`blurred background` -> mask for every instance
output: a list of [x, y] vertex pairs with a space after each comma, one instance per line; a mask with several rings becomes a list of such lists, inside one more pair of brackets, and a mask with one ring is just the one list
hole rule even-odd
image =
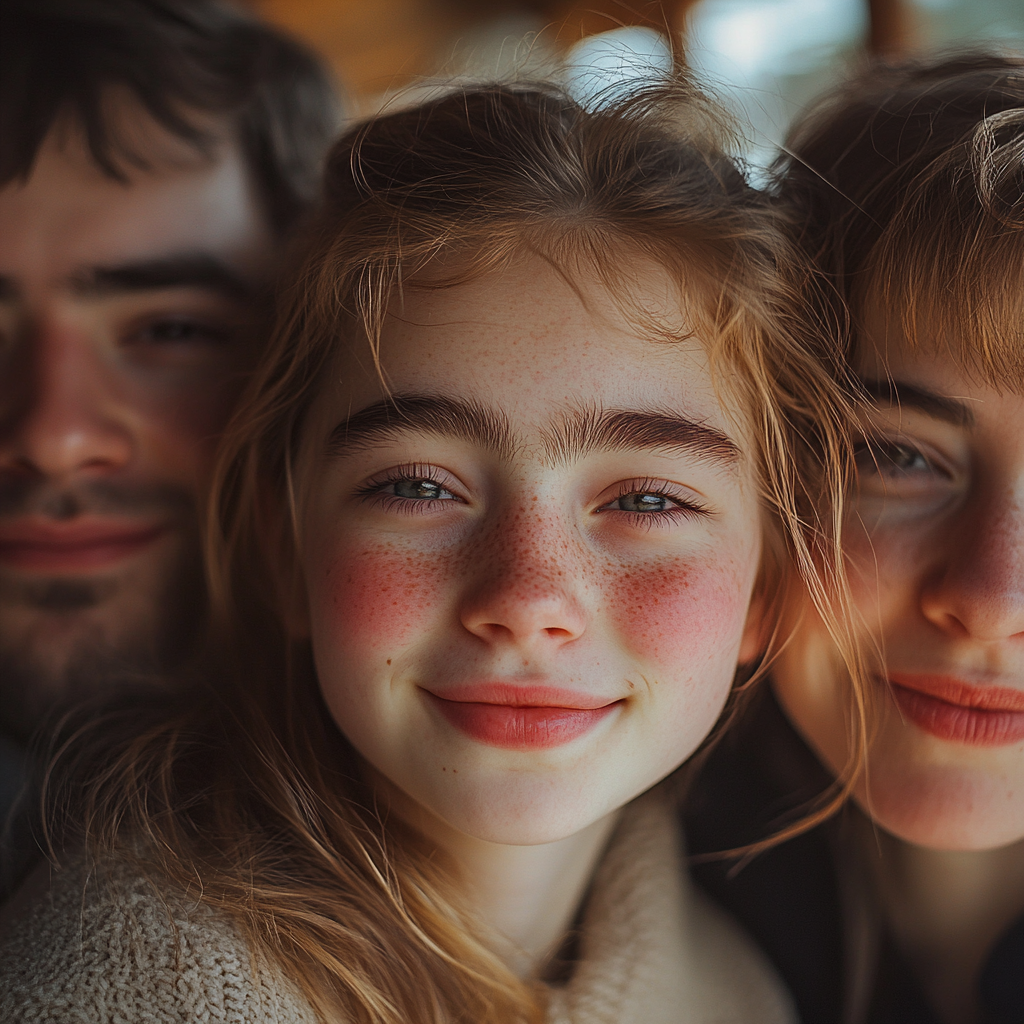
[[710, 88], [739, 114], [747, 138], [748, 156], [754, 164], [767, 162], [795, 112], [865, 53], [891, 55], [982, 42], [1024, 49], [1024, 0], [656, 0], [269, 0], [245, 0], [256, 12], [306, 40], [326, 55], [357, 113], [365, 114], [414, 96], [437, 80], [460, 76], [491, 78], [542, 74], [562, 76], [579, 93], [593, 92], [639, 72], [657, 74], [674, 60], [668, 37]]

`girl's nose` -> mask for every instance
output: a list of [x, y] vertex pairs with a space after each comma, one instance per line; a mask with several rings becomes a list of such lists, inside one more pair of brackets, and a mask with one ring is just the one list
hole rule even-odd
[[586, 631], [587, 617], [583, 600], [582, 562], [578, 549], [579, 541], [564, 524], [525, 514], [495, 524], [474, 556], [477, 566], [468, 573], [467, 586], [460, 611], [462, 624], [470, 633], [492, 644], [559, 646], [579, 638]]

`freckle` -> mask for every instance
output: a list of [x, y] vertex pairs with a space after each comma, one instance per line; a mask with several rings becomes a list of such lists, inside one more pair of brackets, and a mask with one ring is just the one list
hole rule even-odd
[[442, 771], [445, 772], [447, 771], [446, 767], [442, 766]]
[[392, 659], [387, 659], [387, 664], [389, 667], [392, 663]]
[[458, 773], [457, 769], [453, 769], [453, 774], [457, 774]]

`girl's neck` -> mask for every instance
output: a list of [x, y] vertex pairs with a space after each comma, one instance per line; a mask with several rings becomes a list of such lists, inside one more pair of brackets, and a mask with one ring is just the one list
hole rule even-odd
[[865, 829], [864, 844], [885, 917], [899, 945], [911, 963], [928, 999], [947, 1024], [974, 1024], [979, 1019], [977, 980], [989, 953], [1001, 934], [1024, 910], [1024, 842], [990, 851], [944, 851], [909, 844], [878, 830]]
[[578, 833], [556, 842], [527, 846], [511, 846], [485, 842], [458, 834], [451, 836], [431, 835], [458, 863], [470, 903], [506, 947], [499, 951], [512, 969], [522, 977], [542, 973], [543, 966], [558, 950], [575, 917], [611, 831], [618, 818], [618, 813], [606, 816]]
[[558, 951], [571, 925], [620, 813], [616, 811], [563, 840], [527, 846], [506, 845], [477, 839], [458, 831], [425, 810], [366, 765], [364, 770], [379, 798], [385, 798], [391, 811], [413, 826], [454, 860], [467, 902], [500, 945], [496, 951], [519, 977], [541, 976], [545, 963]]

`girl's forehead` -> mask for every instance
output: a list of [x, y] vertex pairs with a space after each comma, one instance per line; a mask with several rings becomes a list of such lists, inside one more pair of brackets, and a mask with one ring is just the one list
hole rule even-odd
[[[392, 305], [381, 332], [378, 364], [358, 341], [342, 355], [333, 402], [355, 411], [396, 393], [442, 395], [499, 408], [527, 432], [532, 423], [541, 428], [557, 415], [583, 409], [658, 409], [709, 424], [739, 442], [736, 422], [746, 419], [728, 395], [714, 385], [706, 343], [686, 332], [679, 299], [674, 297], [668, 273], [653, 265], [630, 291], [627, 309], [595, 275], [577, 274], [569, 279], [538, 256], [450, 287], [409, 287]], [[659, 338], [640, 323], [664, 326]]]

